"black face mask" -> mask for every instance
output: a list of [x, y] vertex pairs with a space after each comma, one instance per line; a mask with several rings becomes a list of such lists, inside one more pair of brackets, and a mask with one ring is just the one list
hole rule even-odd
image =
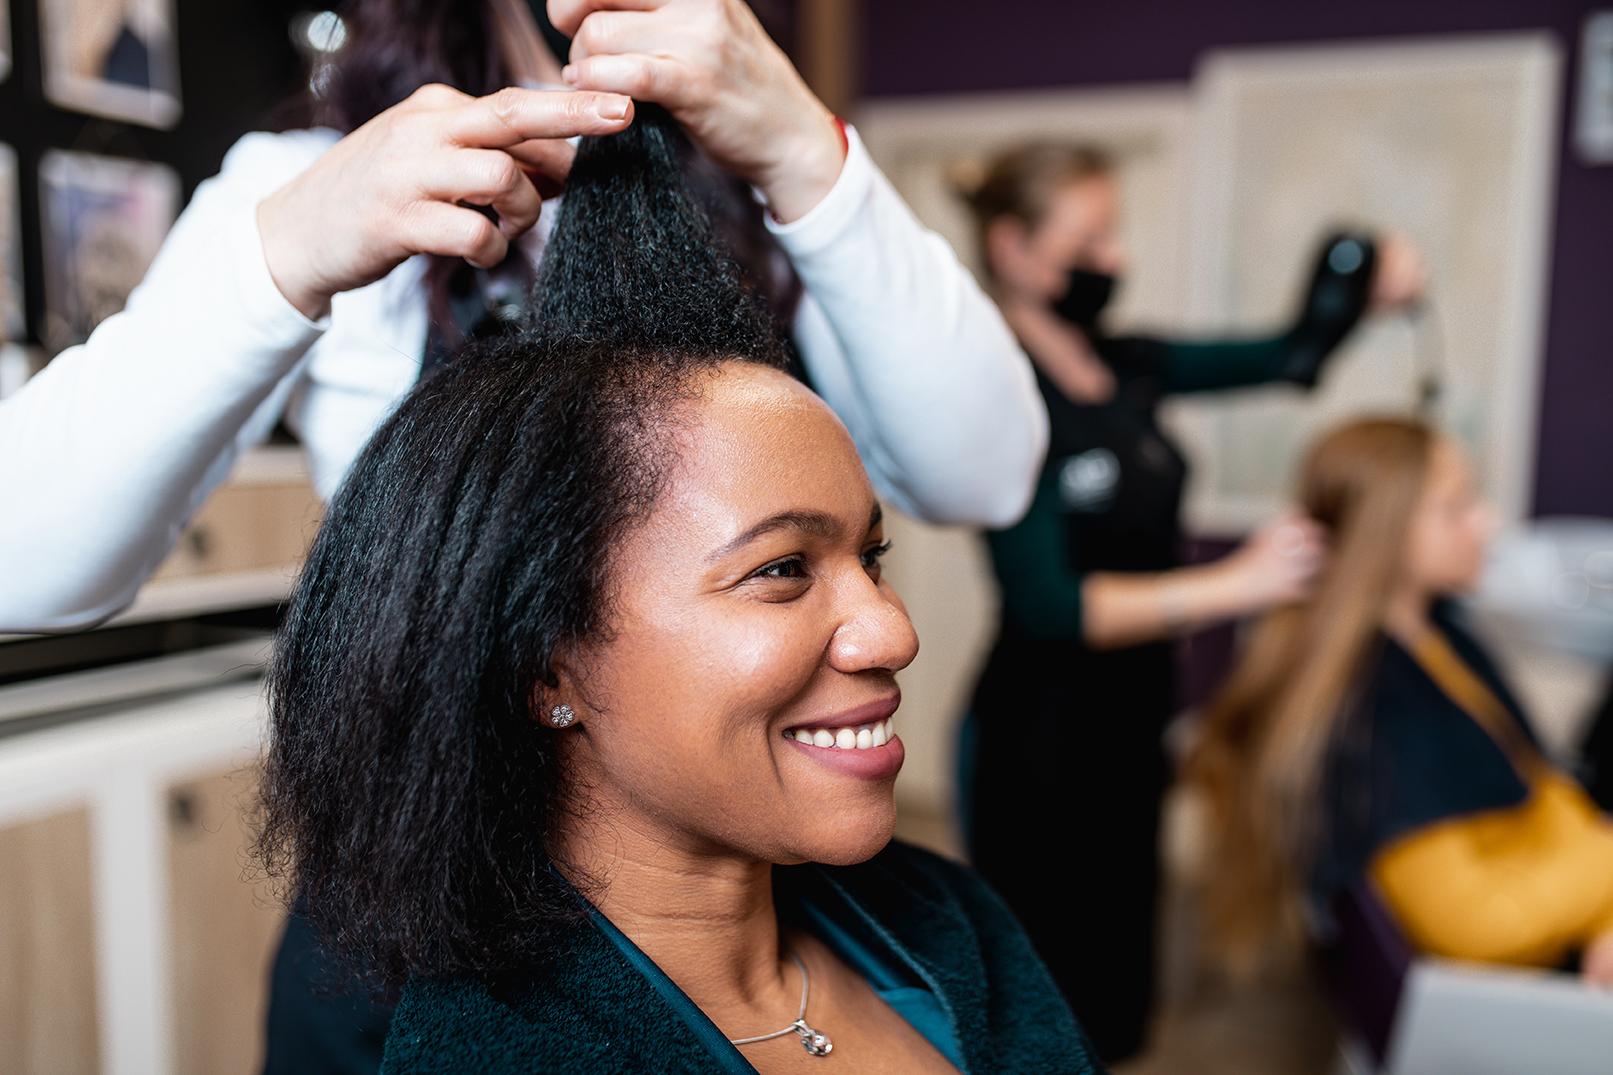
[[1097, 319], [1108, 303], [1117, 285], [1117, 278], [1111, 275], [1078, 268], [1069, 271], [1067, 289], [1051, 303], [1053, 310], [1062, 317], [1089, 332], [1095, 329]]

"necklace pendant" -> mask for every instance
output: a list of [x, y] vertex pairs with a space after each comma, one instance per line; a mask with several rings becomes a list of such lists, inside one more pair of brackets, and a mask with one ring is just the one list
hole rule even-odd
[[832, 1051], [834, 1045], [828, 1036], [815, 1030], [802, 1019], [794, 1023], [794, 1028], [800, 1036], [803, 1047], [808, 1054], [817, 1057], [828, 1056]]

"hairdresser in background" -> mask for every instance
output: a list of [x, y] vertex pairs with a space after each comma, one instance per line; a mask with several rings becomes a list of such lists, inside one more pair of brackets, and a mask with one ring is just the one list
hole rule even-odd
[[[1305, 593], [1323, 547], [1314, 525], [1297, 518], [1275, 520], [1218, 563], [1181, 568], [1179, 511], [1188, 465], [1156, 423], [1156, 407], [1165, 395], [1275, 383], [1314, 385], [1327, 358], [1369, 308], [1391, 308], [1415, 299], [1421, 287], [1420, 259], [1402, 241], [1340, 236], [1324, 257], [1292, 322], [1268, 336], [1234, 341], [1196, 342], [1111, 336], [1099, 319], [1126, 261], [1117, 230], [1118, 189], [1110, 161], [1093, 149], [1048, 144], [1012, 149], [991, 162], [982, 183], [965, 193], [977, 221], [988, 286], [1033, 362], [1052, 425], [1050, 453], [1027, 518], [986, 538], [1002, 597], [1001, 624], [965, 726], [961, 763], [966, 824], [973, 861], [1018, 913], [1106, 1061], [1119, 1061], [1142, 1048], [1153, 991], [1159, 810], [1168, 772], [1160, 735], [1177, 702], [1171, 639], [1181, 633], [1261, 610]], [[1093, 867], [1093, 883], [1077, 887], [1047, 884], [1046, 831], [1057, 825], [1061, 857]]]
[[1370, 890], [1419, 950], [1458, 959], [1556, 967], [1576, 961], [1586, 981], [1613, 987], [1613, 822], [1566, 772], [1545, 757], [1527, 718], [1483, 647], [1462, 627], [1451, 600], [1475, 587], [1496, 520], [1480, 493], [1471, 460], [1456, 442], [1415, 421], [1380, 419], [1354, 422], [1316, 444], [1301, 472], [1300, 497], [1305, 511], [1325, 527], [1331, 554], [1311, 597], [1270, 613], [1257, 627], [1219, 699], [1210, 707], [1190, 770], [1208, 791], [1216, 843], [1206, 891], [1212, 937], [1234, 968], [1254, 969], [1279, 941], [1326, 940], [1332, 911], [1343, 894]]
[[317, 488], [328, 498], [370, 433], [433, 361], [529, 284], [551, 213], [542, 202], [562, 188], [578, 135], [612, 133], [632, 123], [632, 97], [665, 105], [700, 151], [691, 160], [731, 245], [787, 324], [809, 381], [847, 425], [881, 493], [895, 505], [933, 521], [1007, 524], [1024, 510], [1046, 442], [1046, 418], [1025, 360], [999, 315], [941, 239], [921, 227], [848, 130], [817, 100], [741, 0], [479, 0], [355, 0], [344, 8], [348, 41], [319, 81], [312, 129], [245, 136], [198, 191], [127, 307], [0, 406], [0, 630], [60, 630], [91, 625], [125, 606], [238, 456], [282, 416], [307, 446]]

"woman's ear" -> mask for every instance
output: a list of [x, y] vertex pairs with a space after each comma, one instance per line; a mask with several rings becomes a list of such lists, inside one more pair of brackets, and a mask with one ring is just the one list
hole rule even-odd
[[568, 647], [553, 653], [549, 663], [549, 677], [535, 680], [531, 689], [529, 704], [535, 719], [546, 726], [557, 729], [570, 727], [577, 722], [584, 709], [576, 679], [571, 673], [570, 651]]

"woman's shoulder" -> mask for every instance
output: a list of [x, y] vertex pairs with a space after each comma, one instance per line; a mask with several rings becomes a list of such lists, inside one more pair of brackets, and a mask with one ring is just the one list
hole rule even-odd
[[1029, 964], [1041, 969], [1016, 918], [992, 888], [975, 870], [950, 858], [902, 841], [893, 841], [875, 857], [855, 866], [819, 867], [823, 875], [910, 951], [971, 977], [994, 978], [1002, 971], [1013, 971], [1016, 977]]
[[1101, 1070], [1074, 1015], [1014, 915], [979, 875], [960, 862], [896, 840], [865, 864], [822, 869], [875, 922], [914, 965], [925, 967], [930, 979], [945, 995], [966, 1053], [982, 1061], [989, 1056], [1013, 1069], [1082, 1072]]
[[[1357, 825], [1365, 825], [1366, 846], [1377, 847], [1402, 834], [1452, 816], [1514, 805], [1526, 797], [1529, 788], [1498, 741], [1454, 700], [1404, 646], [1386, 637], [1373, 665], [1363, 674], [1361, 690], [1332, 748], [1331, 780], [1340, 811], [1346, 801], [1353, 801]], [[1466, 660], [1473, 653], [1466, 638], [1452, 644]]]
[[496, 980], [475, 976], [411, 979], [402, 992], [388, 1029], [381, 1075], [457, 1075], [461, 1072], [505, 1073], [568, 1070], [605, 1074], [650, 1071], [693, 1075], [711, 1070], [711, 1054], [687, 1035], [668, 1043], [656, 1035], [678, 1016], [649, 984], [602, 937], [590, 930], [587, 938], [558, 938], [565, 954]]
[[1388, 772], [1418, 771], [1450, 747], [1452, 739], [1467, 739], [1480, 729], [1444, 694], [1411, 652], [1387, 634], [1381, 634], [1361, 669], [1334, 743], [1334, 761], [1368, 767], [1354, 774], [1356, 779], [1365, 778], [1367, 770], [1382, 778]]
[[[1352, 716], [1375, 736], [1396, 744], [1405, 738], [1441, 737], [1455, 728], [1468, 733], [1480, 729], [1419, 657], [1387, 634], [1380, 634], [1359, 678]], [[1498, 697], [1514, 719], [1532, 739], [1533, 735], [1528, 719], [1496, 662], [1478, 638], [1471, 633], [1458, 610], [1443, 604], [1435, 607], [1433, 619], [1439, 634], [1462, 665]]]

